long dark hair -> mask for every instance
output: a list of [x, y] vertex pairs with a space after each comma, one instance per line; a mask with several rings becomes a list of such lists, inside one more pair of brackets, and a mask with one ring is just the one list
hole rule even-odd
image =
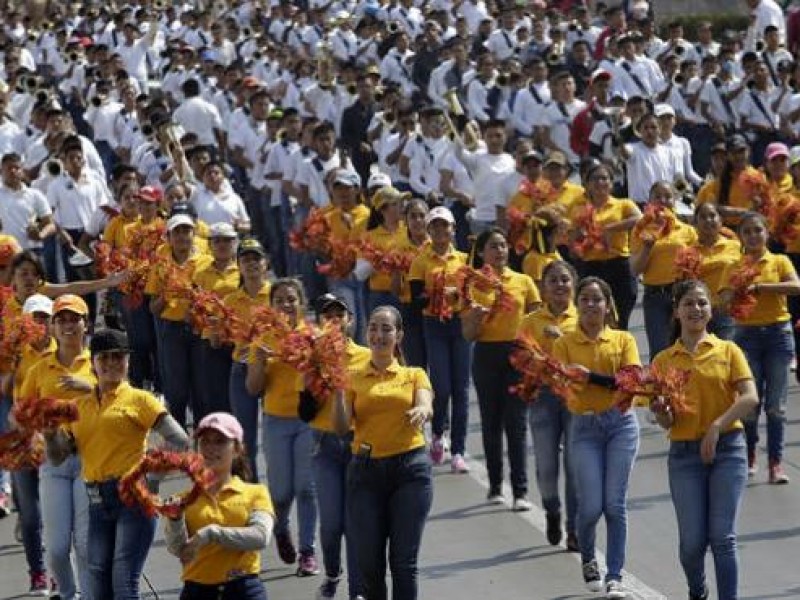
[[242, 480], [246, 482], [254, 482], [254, 476], [249, 462], [245, 446], [243, 442], [235, 441], [235, 454], [232, 462], [231, 471], [232, 475], [239, 477]]
[[677, 310], [681, 300], [687, 293], [698, 289], [703, 291], [710, 300], [711, 296], [708, 287], [704, 282], [694, 279], [688, 279], [676, 282], [673, 286], [672, 293], [672, 302], [673, 312], [670, 333], [670, 343], [674, 343], [681, 337], [682, 331], [680, 322], [677, 316]]
[[494, 235], [499, 235], [505, 240], [507, 240], [506, 234], [503, 229], [496, 227], [492, 227], [480, 233], [475, 240], [469, 256], [469, 265], [478, 270], [484, 266], [484, 261], [482, 255], [486, 245], [491, 237]]
[[32, 264], [41, 282], [46, 282], [46, 273], [42, 262], [37, 255], [30, 250], [25, 250], [16, 255], [12, 261], [11, 266], [12, 277], [21, 266], [26, 263]]

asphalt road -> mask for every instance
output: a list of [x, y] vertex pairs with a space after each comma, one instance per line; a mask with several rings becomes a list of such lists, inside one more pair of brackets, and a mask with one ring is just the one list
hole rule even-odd
[[[512, 513], [508, 507], [487, 505], [477, 406], [473, 400], [470, 417], [469, 449], [472, 472], [468, 475], [450, 475], [449, 466], [436, 468], [434, 506], [426, 529], [420, 561], [420, 600], [457, 598], [463, 600], [560, 600], [598, 597], [584, 591], [578, 558], [559, 547], [550, 547], [544, 536], [544, 515], [538, 507], [528, 514]], [[786, 465], [792, 484], [777, 487], [766, 484], [766, 471], [762, 468], [747, 488], [739, 525], [741, 600], [800, 599], [800, 573], [797, 566], [800, 541], [800, 414], [797, 385], [793, 383], [789, 402]], [[629, 497], [629, 537], [625, 579], [632, 599], [687, 598], [685, 580], [678, 561], [675, 519], [667, 486], [666, 465], [667, 442], [664, 434], [640, 415], [642, 427], [640, 452], [633, 472]], [[12, 539], [15, 515], [0, 521], [0, 600], [26, 597], [28, 582], [22, 548]], [[296, 578], [293, 569], [281, 564], [273, 546], [265, 551], [263, 577], [271, 600], [312, 600], [322, 577]], [[145, 598], [176, 599], [180, 591], [179, 562], [166, 552], [160, 533], [146, 563], [146, 581], [142, 587]], [[646, 348], [641, 313], [637, 307], [632, 326], [642, 349]], [[711, 555], [707, 560], [713, 599], [715, 595]], [[599, 527], [598, 548], [604, 548], [603, 525]], [[538, 494], [532, 482], [532, 499], [539, 501]], [[533, 481], [533, 462], [531, 458], [529, 474]], [[340, 585], [340, 598], [346, 594]]]

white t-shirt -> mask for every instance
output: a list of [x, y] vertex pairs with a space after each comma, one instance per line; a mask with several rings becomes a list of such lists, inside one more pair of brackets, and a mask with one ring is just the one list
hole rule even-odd
[[173, 120], [187, 132], [196, 134], [200, 144], [212, 146], [216, 144], [215, 129], [222, 130], [222, 122], [217, 108], [212, 104], [199, 97], [194, 97], [185, 100], [173, 113]]
[[549, 130], [550, 139], [561, 151], [565, 153], [570, 163], [575, 164], [579, 162], [580, 158], [572, 149], [570, 145], [570, 129], [575, 116], [586, 107], [586, 103], [577, 99], [568, 104], [560, 103], [553, 101], [547, 106], [542, 115], [542, 126]]
[[190, 199], [197, 211], [198, 218], [210, 226], [219, 223], [227, 223], [232, 225], [249, 224], [250, 220], [243, 201], [229, 186], [223, 186], [219, 193], [215, 194], [203, 186], [198, 186]]
[[20, 190], [13, 190], [3, 185], [0, 189], [0, 220], [3, 226], [3, 232], [14, 237], [22, 249], [37, 248], [41, 247], [41, 242], [32, 240], [27, 236], [27, 229], [30, 223], [42, 218], [52, 215], [52, 211], [44, 195], [39, 191], [23, 185]]
[[106, 187], [92, 170], [85, 170], [78, 182], [65, 173], [54, 180], [48, 188], [47, 197], [52, 208], [55, 220], [59, 225], [67, 229], [88, 229], [92, 216], [99, 207], [111, 203]]
[[500, 198], [498, 183], [516, 171], [516, 165], [514, 157], [508, 153], [490, 154], [485, 150], [479, 150], [473, 153], [468, 151], [459, 152], [459, 156], [471, 175], [474, 183], [475, 213], [474, 218], [479, 221], [493, 222], [496, 217], [496, 205], [505, 205], [505, 198]]
[[637, 142], [626, 146], [632, 155], [626, 160], [628, 181], [628, 196], [637, 203], [643, 204], [648, 200], [650, 189], [656, 181], [664, 181], [673, 182], [676, 174], [675, 166], [668, 150], [664, 145], [659, 143], [653, 148], [649, 148], [642, 142]]

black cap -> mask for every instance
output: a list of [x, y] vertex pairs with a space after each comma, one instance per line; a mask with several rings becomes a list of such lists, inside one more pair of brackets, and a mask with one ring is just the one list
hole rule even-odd
[[347, 303], [342, 297], [331, 293], [327, 293], [318, 297], [315, 303], [315, 311], [317, 315], [320, 315], [332, 308], [340, 308], [348, 312], [352, 312]]
[[739, 134], [733, 134], [727, 141], [727, 148], [729, 151], [735, 149], [748, 148], [749, 144], [747, 140], [743, 135]]
[[242, 240], [239, 245], [237, 253], [237, 256], [240, 257], [248, 253], [253, 253], [258, 255], [264, 259], [267, 255], [266, 251], [261, 243], [257, 239], [250, 237]]
[[176, 215], [183, 214], [188, 215], [197, 221], [198, 215], [196, 208], [193, 203], [183, 202], [179, 202], [181, 203], [174, 204], [169, 215], [170, 218]]
[[102, 329], [95, 332], [90, 341], [90, 351], [92, 356], [105, 352], [130, 352], [127, 335], [123, 332], [115, 329]]

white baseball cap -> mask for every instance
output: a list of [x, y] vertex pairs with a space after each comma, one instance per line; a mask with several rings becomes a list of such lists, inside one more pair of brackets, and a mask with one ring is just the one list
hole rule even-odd
[[447, 207], [439, 206], [430, 210], [425, 219], [425, 225], [427, 226], [436, 220], [444, 220], [449, 223], [455, 225], [455, 219], [451, 211]]
[[193, 220], [189, 215], [185, 214], [178, 214], [173, 216], [168, 220], [167, 225], [167, 230], [170, 231], [174, 230], [177, 226], [186, 225], [194, 228], [195, 224]]
[[388, 187], [392, 186], [392, 182], [390, 177], [385, 173], [381, 171], [377, 170], [371, 173], [368, 180], [367, 185], [368, 189]]
[[42, 294], [34, 294], [27, 298], [23, 305], [23, 313], [29, 314], [36, 313], [43, 313], [52, 316], [53, 312], [53, 301], [48, 297]]

